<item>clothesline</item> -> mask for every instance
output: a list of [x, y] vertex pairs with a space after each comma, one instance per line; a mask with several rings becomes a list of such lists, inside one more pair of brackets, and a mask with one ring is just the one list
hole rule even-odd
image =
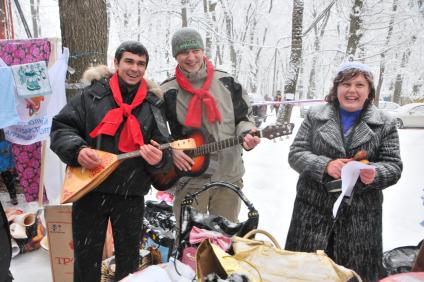
[[274, 101], [261, 101], [252, 103], [252, 106], [263, 105], [273, 105], [290, 104], [300, 104], [319, 103], [324, 103], [325, 101], [326, 100], [318, 99], [308, 99], [306, 100], [298, 100]]

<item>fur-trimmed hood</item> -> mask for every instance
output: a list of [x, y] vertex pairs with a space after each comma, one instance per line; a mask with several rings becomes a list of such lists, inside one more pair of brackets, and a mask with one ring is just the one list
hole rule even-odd
[[[105, 65], [96, 65], [98, 66], [90, 67], [84, 71], [81, 81], [83, 83], [89, 85], [96, 81], [98, 81], [102, 79], [103, 78], [107, 78], [111, 77], [114, 72], [114, 71], [110, 69]], [[148, 89], [150, 91], [155, 94], [155, 95], [161, 99], [163, 98], [163, 94], [158, 84], [152, 80], [145, 79], [147, 83]]]

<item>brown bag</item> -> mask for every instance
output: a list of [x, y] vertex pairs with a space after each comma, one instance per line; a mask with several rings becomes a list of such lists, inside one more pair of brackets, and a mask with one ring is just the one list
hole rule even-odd
[[197, 281], [204, 282], [207, 275], [215, 273], [221, 278], [226, 279], [233, 273], [246, 275], [249, 279], [248, 281], [263, 281], [257, 268], [232, 256], [224, 251], [218, 246], [212, 243], [207, 239], [202, 242], [199, 246], [196, 253], [196, 269]]
[[413, 266], [412, 269], [413, 272], [424, 272], [424, 241], [422, 241], [421, 246], [416, 258]]
[[199, 246], [196, 253], [196, 272], [198, 281], [202, 282], [204, 277], [211, 273], [215, 273], [222, 278], [226, 278], [227, 274], [225, 270], [222, 266], [216, 254], [215, 253], [211, 242], [207, 239], [202, 242]]
[[[337, 264], [333, 261], [322, 251], [317, 251], [316, 253], [296, 252], [287, 251], [283, 250], [279, 247], [278, 243], [268, 232], [260, 230], [253, 230], [242, 237], [233, 237], [233, 245], [234, 255], [230, 255], [224, 252], [206, 240], [200, 246], [196, 257], [197, 261], [197, 274], [200, 282], [207, 274], [215, 272], [221, 277], [224, 278], [233, 273], [243, 274], [247, 276], [249, 280], [254, 282], [303, 281], [326, 281], [343, 282], [355, 277], [358, 281], [362, 281], [358, 274], [351, 270]], [[269, 238], [272, 242], [248, 239], [258, 233], [261, 233]]]

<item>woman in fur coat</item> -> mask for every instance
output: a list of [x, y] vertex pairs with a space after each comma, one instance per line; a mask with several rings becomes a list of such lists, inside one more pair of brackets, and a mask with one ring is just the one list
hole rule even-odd
[[[376, 108], [372, 103], [375, 96], [373, 77], [368, 66], [358, 62], [349, 62], [341, 65], [338, 70], [330, 94], [325, 97], [327, 104], [315, 107], [310, 110], [304, 120], [290, 149], [289, 160], [290, 166], [299, 173], [296, 198], [286, 244], [286, 250], [313, 252], [317, 250], [324, 250], [337, 263], [354, 270], [366, 281], [375, 281], [385, 275], [381, 264], [382, 256], [382, 207], [383, 197], [382, 190], [394, 184], [399, 180], [402, 170], [398, 134], [394, 120]], [[343, 200], [335, 219], [332, 213], [333, 205], [340, 194], [341, 180], [341, 170], [359, 150], [365, 151], [367, 160], [374, 169], [361, 170], [360, 175], [355, 185], [352, 196]]]

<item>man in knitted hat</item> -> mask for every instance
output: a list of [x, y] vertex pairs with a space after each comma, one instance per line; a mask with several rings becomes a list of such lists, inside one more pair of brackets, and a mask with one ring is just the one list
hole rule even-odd
[[[202, 129], [210, 135], [217, 141], [243, 136], [242, 144], [226, 148], [213, 153], [217, 156], [217, 162], [212, 165], [217, 170], [212, 173], [206, 172], [196, 177], [178, 182], [173, 208], [177, 220], [179, 222], [181, 202], [186, 194], [197, 191], [205, 184], [214, 181], [224, 181], [233, 183], [239, 187], [243, 186], [242, 177], [245, 171], [242, 159], [242, 149], [251, 151], [261, 140], [248, 133], [255, 132], [254, 123], [248, 96], [242, 87], [226, 72], [215, 70], [209, 59], [205, 56], [203, 41], [199, 33], [191, 28], [182, 28], [174, 33], [172, 40], [172, 53], [178, 63], [175, 76], [165, 81], [161, 86], [164, 96], [167, 117], [173, 138], [180, 138], [192, 129]], [[211, 189], [199, 195], [198, 200], [193, 206], [202, 212], [222, 216], [237, 223], [241, 204], [238, 196], [233, 192], [227, 189]], [[174, 166], [181, 171], [196, 173], [191, 167], [196, 167], [194, 160], [183, 152], [173, 151]]]
[[138, 269], [144, 207], [144, 196], [150, 188], [152, 173], [172, 165], [171, 154], [157, 148], [158, 143], [168, 143], [167, 129], [164, 120], [162, 103], [143, 77], [148, 64], [148, 54], [146, 49], [140, 42], [128, 41], [121, 44], [116, 50], [114, 63], [116, 71], [111, 77], [101, 79], [84, 88], [81, 94], [72, 99], [53, 120], [51, 134], [51, 149], [67, 164], [76, 167], [80, 166], [89, 169], [102, 169], [102, 164], [95, 149], [117, 154], [139, 150], [140, 157], [125, 160], [94, 190], [72, 204], [72, 224], [74, 255], [74, 281], [100, 281], [102, 253], [109, 219], [112, 225], [116, 261], [115, 281], [119, 280]]

